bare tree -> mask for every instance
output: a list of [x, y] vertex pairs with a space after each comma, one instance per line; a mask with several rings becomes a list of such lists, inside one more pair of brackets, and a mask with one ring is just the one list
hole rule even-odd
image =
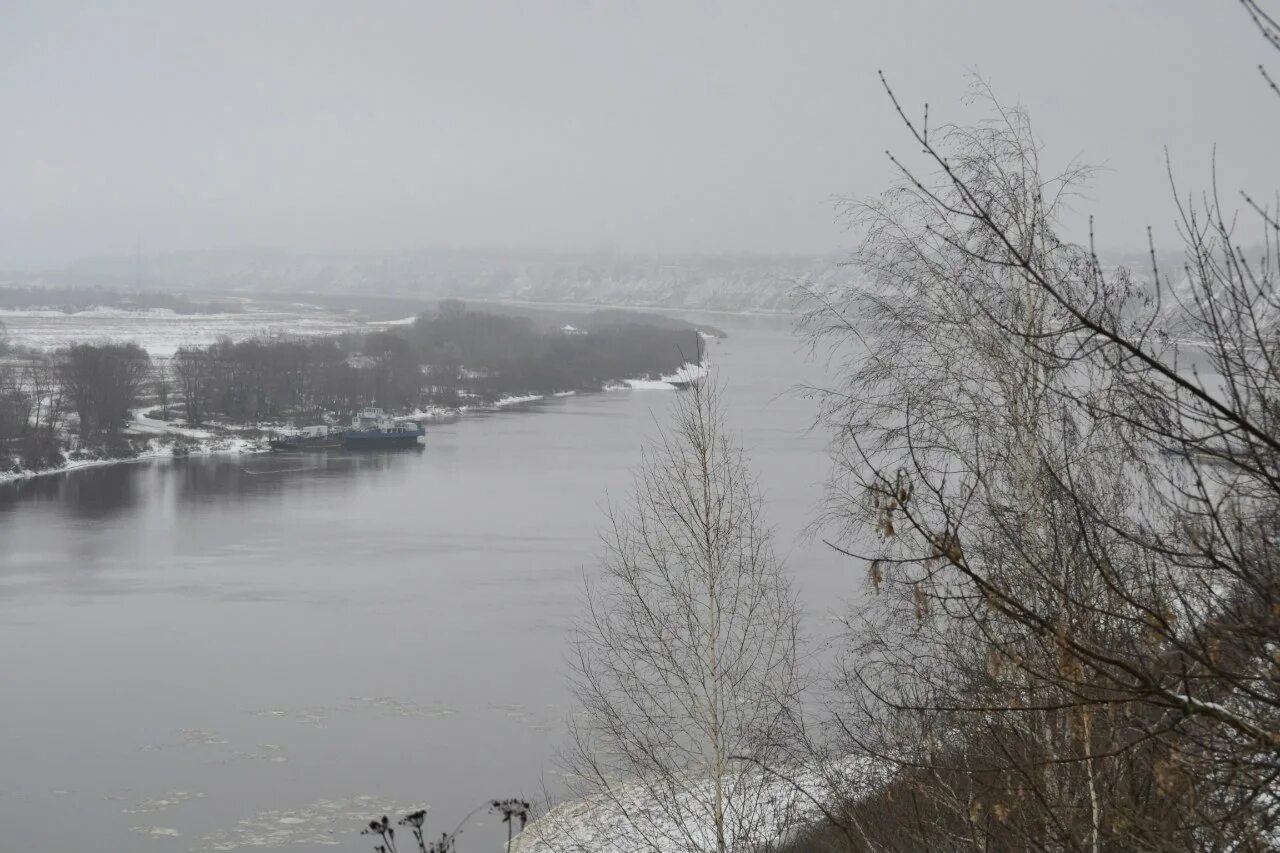
[[0, 465], [7, 467], [11, 464], [15, 443], [26, 433], [32, 405], [31, 396], [21, 381], [20, 372], [12, 365], [0, 364]]
[[76, 344], [61, 352], [58, 361], [58, 375], [62, 389], [79, 418], [79, 430], [82, 441], [103, 432], [114, 435], [127, 419], [129, 409], [135, 402], [150, 370], [148, 354], [134, 343], [122, 344]]
[[[588, 586], [586, 613], [577, 627], [573, 657], [574, 689], [582, 710], [572, 725], [572, 745], [566, 757], [576, 792], [623, 815], [638, 849], [728, 852], [747, 842], [777, 836], [788, 820], [770, 799], [771, 780], [760, 769], [774, 763], [796, 724], [798, 611], [762, 517], [761, 502], [742, 451], [727, 433], [718, 389], [706, 381], [694, 385], [675, 405], [673, 423], [645, 452], [630, 502], [611, 510], [601, 578]], [[565, 837], [548, 841], [571, 849], [583, 841], [563, 826]], [[555, 830], [552, 822], [529, 829]]]
[[168, 420], [171, 384], [170, 379], [170, 368], [166, 362], [161, 361], [154, 364], [152, 382], [154, 391], [161, 410], [161, 416], [162, 420]]
[[981, 126], [934, 128], [911, 119], [892, 98], [926, 164], [915, 168], [895, 159], [902, 181], [882, 199], [855, 208], [868, 236], [854, 263], [861, 279], [843, 291], [811, 294], [810, 332], [842, 360], [846, 382], [823, 392], [825, 418], [838, 434], [831, 519], [838, 523], [837, 549], [866, 561], [871, 597], [853, 615], [834, 722], [845, 746], [896, 768], [896, 782], [849, 808], [843, 818], [867, 849], [1268, 850], [1280, 821], [1274, 790], [1280, 771], [1280, 579], [1274, 548], [1280, 536], [1280, 372], [1277, 368], [1275, 271], [1280, 252], [1275, 214], [1245, 198], [1260, 219], [1261, 259], [1242, 250], [1214, 190], [1200, 206], [1180, 205], [1187, 261], [1180, 280], [1169, 280], [1155, 264], [1145, 282], [1102, 264], [1090, 246], [1073, 246], [1055, 236], [1055, 210], [1086, 172], [1074, 167], [1046, 177], [1026, 115], [992, 101], [994, 118]]
[[201, 424], [206, 413], [213, 376], [210, 352], [201, 349], [184, 347], [177, 350], [172, 360], [172, 369], [184, 407], [188, 424], [196, 426]]

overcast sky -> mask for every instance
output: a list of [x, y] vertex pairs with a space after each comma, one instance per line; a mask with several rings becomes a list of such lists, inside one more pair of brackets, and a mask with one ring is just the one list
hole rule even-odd
[[1267, 97], [1255, 67], [1264, 60], [1280, 68], [1234, 0], [873, 0], [756, 2], [346, 2], [91, 3], [0, 0], [0, 268], [58, 264], [89, 254], [130, 254], [139, 234], [147, 252], [246, 245], [349, 250], [475, 247], [662, 252], [819, 252], [848, 247], [849, 239], [832, 217], [831, 196], [877, 192], [891, 179], [884, 148], [909, 149], [875, 78], [882, 67], [908, 103], [930, 102], [934, 120], [972, 116], [962, 101], [966, 71], [978, 70], [1004, 98], [1027, 105], [1055, 163], [1077, 156], [1109, 166], [1088, 202], [1107, 246], [1141, 245], [1144, 225], [1172, 220], [1161, 147], [1167, 145], [1188, 188], [1205, 183], [1214, 142], [1224, 188], [1272, 192], [1280, 104]]

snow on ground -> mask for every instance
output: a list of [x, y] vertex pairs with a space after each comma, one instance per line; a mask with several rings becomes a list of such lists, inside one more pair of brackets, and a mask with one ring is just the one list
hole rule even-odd
[[62, 467], [34, 471], [23, 469], [19, 471], [0, 471], [0, 483], [68, 472], [87, 468], [157, 459], [169, 459], [177, 457], [223, 454], [240, 454], [265, 452], [268, 448], [261, 443], [239, 437], [230, 436], [213, 438], [195, 443], [188, 442], [180, 445], [165, 443], [157, 439], [150, 440], [146, 449], [135, 456], [120, 458], [69, 458]]
[[225, 337], [240, 341], [259, 335], [292, 335], [309, 336], [335, 334], [351, 330], [359, 325], [356, 321], [331, 312], [251, 305], [242, 313], [204, 314], [178, 314], [166, 309], [128, 311], [112, 308], [99, 308], [73, 313], [50, 310], [0, 310], [0, 319], [15, 344], [49, 352], [78, 342], [135, 341], [154, 356], [170, 356], [181, 346], [212, 344]]
[[209, 430], [176, 426], [172, 423], [147, 417], [144, 408], [131, 411], [131, 419], [128, 432], [136, 437], [140, 434], [153, 437], [147, 439], [146, 447], [135, 456], [103, 458], [79, 455], [73, 451], [61, 467], [32, 471], [28, 469], [0, 471], [0, 483], [77, 470], [85, 468], [147, 460], [229, 453], [260, 453], [268, 449], [265, 443], [233, 434], [219, 434]]
[[403, 326], [412, 325], [417, 319], [416, 315], [395, 320], [379, 321], [371, 321], [366, 325], [377, 326]]
[[432, 422], [443, 422], [457, 420], [460, 416], [460, 411], [455, 409], [430, 406], [424, 409], [416, 409], [403, 417], [413, 420]]
[[625, 387], [634, 390], [673, 390], [677, 387], [669, 382], [662, 380], [633, 379], [631, 380], [624, 380]]
[[671, 383], [679, 382], [684, 383], [694, 382], [705, 378], [709, 372], [708, 366], [704, 363], [699, 364], [689, 363], [685, 363], [672, 374], [663, 376], [661, 380]]
[[620, 390], [625, 387], [634, 390], [673, 390], [684, 385], [703, 379], [708, 375], [709, 369], [705, 363], [701, 364], [686, 363], [670, 374], [663, 375], [657, 380], [644, 378], [624, 380], [621, 385], [615, 384], [606, 385], [604, 390]]
[[[690, 783], [670, 802], [656, 803], [640, 785], [619, 785], [610, 796], [603, 795], [561, 804], [530, 824], [511, 844], [511, 853], [652, 853], [659, 851], [715, 850], [717, 846], [708, 817], [712, 783], [708, 780]], [[730, 839], [730, 851], [767, 849], [820, 819], [827, 803], [835, 799], [823, 773], [806, 769], [786, 779], [773, 775], [753, 774], [733, 780], [739, 789], [751, 791], [737, 812], [730, 808], [730, 824], [745, 828], [751, 837]], [[845, 776], [851, 768], [845, 768], [836, 775]], [[672, 815], [683, 815], [682, 821]]]
[[494, 407], [503, 408], [538, 401], [545, 399], [545, 395], [531, 394], [533, 395], [513, 396], [503, 397], [494, 403]]
[[171, 434], [194, 440], [206, 440], [214, 438], [214, 434], [207, 430], [192, 428], [179, 427], [169, 422], [157, 419], [153, 419], [146, 416], [147, 408], [131, 410], [131, 429], [136, 432], [160, 434]]

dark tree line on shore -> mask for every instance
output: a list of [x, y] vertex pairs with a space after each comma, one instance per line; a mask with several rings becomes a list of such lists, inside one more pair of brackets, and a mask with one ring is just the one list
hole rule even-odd
[[467, 402], [490, 402], [509, 395], [599, 390], [607, 381], [672, 372], [693, 356], [698, 347], [693, 329], [667, 329], [630, 322], [608, 322], [570, 331], [538, 331], [530, 319], [467, 310], [460, 302], [445, 302], [437, 312], [422, 314], [413, 324], [386, 331], [307, 340], [253, 340], [179, 349], [171, 361], [176, 395], [193, 424], [215, 416], [237, 421], [269, 420], [348, 411], [371, 404], [392, 410], [428, 405], [455, 406]]
[[[51, 354], [13, 350], [0, 365], [0, 466], [9, 467], [20, 460], [30, 468], [55, 466], [68, 439], [61, 433], [70, 425], [78, 447], [128, 453], [123, 433], [135, 408], [154, 403], [166, 417], [179, 417], [191, 425], [276, 421], [315, 422], [326, 414], [342, 416], [369, 404], [400, 411], [431, 405], [452, 407], [467, 403], [486, 403], [511, 395], [600, 390], [607, 381], [673, 372], [700, 350], [694, 329], [652, 326], [616, 316], [585, 321], [580, 329], [538, 329], [529, 318], [471, 311], [458, 302], [447, 302], [409, 324], [370, 333], [354, 333], [318, 338], [257, 338], [180, 348], [171, 359], [153, 359], [134, 343], [77, 344]], [[8, 349], [0, 334], [0, 356]]]
[[9, 467], [19, 459], [30, 468], [51, 467], [60, 464], [64, 442], [60, 433], [69, 415], [74, 416], [76, 438], [81, 446], [99, 446], [113, 452], [128, 450], [120, 435], [130, 416], [130, 410], [152, 381], [152, 363], [147, 353], [134, 343], [122, 344], [77, 344], [51, 355], [30, 354], [0, 365], [0, 466]]

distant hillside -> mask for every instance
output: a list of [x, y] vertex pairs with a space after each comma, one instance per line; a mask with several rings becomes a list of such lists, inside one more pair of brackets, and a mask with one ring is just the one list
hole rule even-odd
[[[599, 254], [528, 254], [445, 251], [379, 255], [250, 249], [162, 254], [143, 258], [143, 285], [156, 288], [267, 292], [372, 293], [430, 299], [457, 298], [741, 311], [781, 312], [792, 309], [790, 291], [800, 280], [834, 280], [842, 274], [836, 257], [716, 256], [673, 257]], [[87, 259], [74, 264], [62, 275], [76, 281], [94, 280], [104, 284], [134, 280], [136, 260], [128, 257]]]

